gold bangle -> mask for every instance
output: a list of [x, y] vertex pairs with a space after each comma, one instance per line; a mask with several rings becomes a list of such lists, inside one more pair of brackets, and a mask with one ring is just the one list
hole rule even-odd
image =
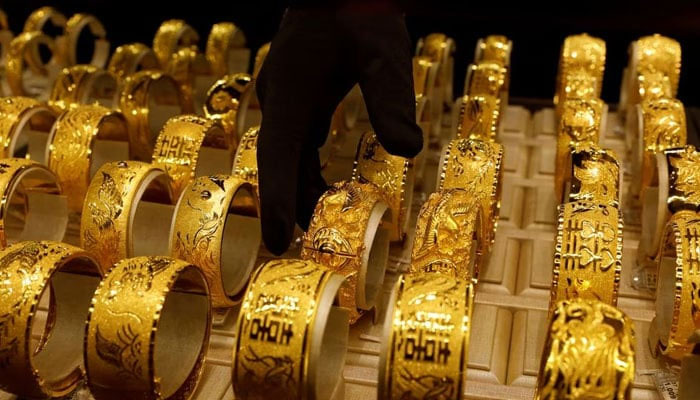
[[231, 75], [227, 75], [218, 80], [207, 92], [207, 97], [204, 107], [204, 113], [207, 118], [220, 122], [226, 133], [234, 142], [233, 146], [236, 147], [239, 140], [243, 136], [245, 125], [245, 118], [250, 99], [253, 94], [253, 88], [252, 79], [250, 75], [243, 73], [238, 73]]
[[66, 17], [60, 12], [52, 7], [46, 6], [35, 10], [32, 12], [25, 22], [23, 32], [43, 31], [46, 23], [50, 21], [54, 25], [61, 28], [65, 28], [66, 22]]
[[119, 97], [119, 108], [127, 119], [130, 129], [130, 155], [139, 160], [150, 161], [157, 136], [162, 126], [168, 118], [181, 114], [183, 109], [183, 102], [178, 83], [169, 75], [156, 71], [141, 71], [127, 77], [122, 87]]
[[141, 70], [154, 70], [160, 68], [159, 62], [155, 54], [151, 48], [141, 43], [131, 43], [117, 47], [108, 64], [107, 70], [115, 76], [119, 82], [123, 81], [129, 76]]
[[487, 259], [494, 242], [499, 216], [502, 181], [502, 174], [503, 146], [497, 143], [466, 139], [455, 139], [446, 146], [441, 157], [438, 182], [438, 190], [443, 190], [456, 188], [468, 190], [470, 196], [477, 198], [481, 205], [483, 220], [481, 226], [484, 231], [478, 247], [484, 260]]
[[160, 25], [153, 42], [153, 49], [159, 61], [162, 68], [166, 68], [169, 63], [171, 56], [181, 48], [196, 46], [199, 39], [199, 35], [192, 27], [182, 20], [173, 19], [165, 21]]
[[[29, 130], [49, 133], [56, 119], [56, 115], [50, 108], [38, 101], [27, 97], [5, 97], [0, 100], [0, 158], [19, 156], [17, 157], [27, 156], [24, 154], [18, 154], [20, 149], [26, 144], [30, 142]], [[35, 154], [27, 154], [30, 158], [34, 158]], [[42, 156], [40, 161], [44, 161]]]
[[589, 142], [583, 142], [572, 145], [566, 156], [565, 167], [561, 176], [555, 176], [555, 191], [561, 203], [580, 201], [586, 201], [600, 203], [620, 208], [620, 193], [621, 183], [620, 165], [617, 155], [613, 150], [600, 148], [597, 144]]
[[203, 275], [197, 267], [187, 262], [166, 257], [136, 257], [119, 261], [106, 275], [95, 291], [85, 327], [84, 354], [87, 384], [95, 400], [138, 399], [188, 399], [194, 391], [202, 373], [211, 330], [211, 312], [207, 285]]
[[0, 248], [21, 240], [31, 240], [46, 239], [59, 241], [63, 239], [68, 221], [68, 211], [65, 197], [61, 196], [61, 189], [54, 174], [50, 170], [36, 162], [27, 159], [11, 158], [0, 159]]
[[261, 239], [260, 223], [258, 217], [257, 198], [250, 184], [230, 175], [214, 175], [195, 179], [185, 190], [176, 207], [170, 244], [172, 256], [195, 264], [202, 270], [207, 280], [213, 307], [217, 309], [232, 307], [240, 302], [257, 257]]
[[483, 220], [482, 210], [479, 201], [466, 190], [453, 188], [439, 191], [431, 194], [420, 210], [417, 221], [411, 257], [410, 272], [437, 272], [468, 281], [478, 279], [479, 269], [482, 264], [481, 253], [479, 246], [483, 232], [482, 226]]
[[236, 398], [245, 399], [330, 399], [341, 381], [349, 330], [347, 312], [332, 304], [343, 278], [326, 268], [309, 261], [280, 259], [270, 261], [261, 266], [252, 278], [244, 299], [238, 318], [236, 339], [234, 344], [232, 380]]
[[646, 100], [654, 100], [662, 98], [673, 98], [673, 91], [669, 77], [660, 72], [646, 72], [636, 76], [636, 91], [634, 89], [631, 97], [634, 104], [639, 104]]
[[477, 63], [486, 62], [494, 62], [504, 67], [509, 67], [510, 63], [510, 57], [512, 49], [512, 41], [505, 36], [501, 35], [489, 35], [484, 39], [480, 39], [477, 46], [477, 57], [474, 58]]
[[462, 400], [467, 372], [467, 365], [474, 299], [473, 284], [468, 280], [460, 280], [440, 274], [422, 273], [401, 276], [395, 286], [393, 296], [393, 306], [387, 312], [380, 356], [378, 397], [384, 399], [426, 399], [437, 393], [440, 399]]
[[457, 138], [476, 139], [487, 141], [495, 141], [498, 131], [498, 127], [500, 116], [500, 100], [498, 97], [486, 96], [465, 95], [461, 98], [460, 107], [460, 111], [457, 129]]
[[636, 41], [634, 48], [633, 60], [636, 61], [636, 75], [645, 75], [649, 73], [659, 72], [664, 76], [668, 77], [671, 85], [671, 97], [675, 97], [677, 93], [681, 68], [681, 47], [679, 42], [673, 39], [658, 34], [642, 37]]
[[[67, 195], [69, 210], [76, 212], [81, 211], [93, 172], [99, 167], [98, 163], [103, 163], [107, 161], [128, 159], [128, 129], [126, 120], [120, 112], [111, 110], [98, 105], [83, 105], [60, 115], [56, 122], [49, 139], [48, 154], [48, 168], [55, 173], [63, 191]], [[109, 140], [109, 147], [96, 145], [99, 140]]]
[[631, 396], [632, 384], [635, 378], [635, 335], [633, 322], [620, 310], [614, 307], [600, 302], [581, 299], [574, 299], [557, 303], [548, 324], [548, 329], [540, 364], [535, 396], [536, 400], [565, 398], [570, 399], [580, 399], [587, 398], [629, 400]]
[[138, 253], [135, 249], [140, 239], [149, 240], [153, 238], [136, 238], [133, 226], [140, 203], [147, 201], [165, 204], [173, 204], [169, 179], [164, 171], [149, 164], [136, 161], [120, 161], [103, 164], [89, 184], [81, 217], [80, 232], [81, 247], [95, 255], [103, 268], [108, 269], [118, 261]]
[[597, 300], [616, 306], [620, 280], [623, 233], [623, 222], [621, 213], [617, 207], [593, 202], [578, 201], [561, 204], [558, 208], [558, 226], [554, 259], [553, 280], [551, 288], [550, 312], [559, 301], [578, 297]]
[[[184, 189], [195, 177], [206, 174], [228, 172], [232, 162], [233, 153], [231, 143], [220, 124], [208, 119], [192, 115], [182, 115], [171, 118], [167, 121], [158, 137], [153, 154], [152, 163], [156, 166], [162, 168], [170, 177], [174, 198], [178, 198]], [[203, 160], [199, 161], [200, 154], [204, 147], [221, 150], [223, 154], [207, 153]]]
[[565, 175], [567, 170], [566, 160], [569, 155], [571, 147], [581, 143], [590, 143], [597, 144], [601, 133], [603, 129], [604, 115], [606, 111], [606, 106], [604, 102], [597, 98], [568, 98], [561, 104], [561, 114], [558, 123], [558, 128], [555, 161], [555, 181]]
[[347, 277], [339, 293], [339, 305], [349, 310], [351, 323], [356, 322], [361, 316], [363, 311], [372, 309], [375, 305], [384, 277], [388, 255], [388, 233], [381, 225], [388, 208], [380, 189], [369, 183], [343, 181], [335, 184], [321, 196], [315, 209], [309, 228], [303, 237], [302, 259], [315, 261]]
[[256, 53], [254, 62], [253, 75], [253, 79], [257, 79], [259, 73], [264, 61], [269, 53], [271, 43], [267, 42], [260, 47]]
[[[99, 284], [101, 274], [99, 266], [90, 254], [74, 246], [52, 241], [24, 241], [0, 251], [0, 326], [2, 330], [2, 341], [0, 345], [0, 388], [24, 398], [53, 398], [66, 396], [77, 387], [85, 375], [82, 357], [82, 338], [92, 294]], [[35, 322], [36, 310], [44, 292], [49, 292], [49, 315], [39, 343], [35, 342], [32, 328]]]
[[557, 84], [556, 93], [561, 97], [566, 86], [569, 75], [579, 70], [594, 78], [595, 86], [595, 91], [594, 96], [599, 98], [601, 93], [606, 57], [606, 44], [604, 40], [589, 35], [585, 34], [571, 35], [565, 39], [561, 49], [557, 79]]
[[364, 183], [370, 183], [376, 185], [384, 195], [391, 211], [391, 220], [387, 227], [390, 233], [390, 241], [402, 241], [408, 231], [409, 214], [413, 196], [414, 178], [413, 161], [402, 157], [389, 154], [381, 145], [372, 131], [367, 131], [360, 139], [353, 167], [352, 180]]
[[106, 31], [102, 23], [93, 15], [82, 13], [76, 13], [66, 22], [65, 29], [64, 45], [61, 52], [65, 64], [70, 66], [78, 64], [77, 56], [78, 40], [84, 28], [88, 27], [91, 33], [95, 38], [92, 56], [88, 64], [94, 66], [101, 68], [105, 68], [110, 52], [110, 44], [106, 37]]
[[237, 148], [234, 158], [232, 170], [232, 175], [237, 177], [251, 184], [258, 194], [258, 178], [257, 155], [257, 143], [260, 126], [256, 126], [251, 128], [243, 135]]
[[173, 53], [166, 68], [166, 72], [172, 76], [179, 83], [182, 99], [183, 109], [185, 113], [193, 113], [195, 109], [201, 109], [203, 101], [202, 96], [200, 92], [195, 93], [197, 80], [203, 77], [209, 77], [206, 86], [210, 85], [214, 80], [212, 73], [211, 67], [205, 57], [194, 48], [182, 48]]
[[415, 96], [432, 97], [432, 91], [434, 87], [437, 74], [437, 69], [438, 63], [432, 61], [430, 57], [424, 56], [414, 56], [412, 62], [412, 66]]
[[438, 71], [435, 83], [437, 87], [441, 88], [445, 91], [438, 98], [440, 103], [453, 101], [452, 93], [454, 64], [453, 55], [455, 51], [455, 45], [453, 40], [442, 33], [431, 33], [422, 40], [419, 44], [419, 56], [428, 56], [433, 62], [438, 63]]
[[469, 65], [467, 72], [467, 78], [465, 86], [465, 94], [475, 96], [483, 96], [502, 97], [505, 91], [507, 91], [506, 84], [507, 69], [497, 63], [491, 62], [481, 62], [483, 63]]
[[66, 111], [76, 107], [80, 104], [93, 104], [98, 103], [110, 108], [115, 103], [117, 91], [117, 82], [115, 77], [111, 73], [96, 67], [89, 65], [76, 65], [63, 69], [54, 82], [52, 90], [47, 103], [58, 112]]
[[[229, 22], [222, 22], [213, 25], [207, 39], [205, 54], [212, 68], [214, 75], [218, 77], [236, 72], [231, 64], [232, 50], [244, 48], [246, 41], [245, 35], [241, 29], [234, 24]], [[246, 67], [243, 71], [247, 70], [247, 62]]]
[[599, 84], [595, 77], [591, 76], [585, 70], [576, 70], [567, 74], [563, 79], [561, 91], [555, 95], [554, 101], [555, 103], [555, 116], [560, 119], [564, 109], [564, 105], [568, 99], [576, 99], [580, 100], [591, 99], [598, 99], [598, 86]]
[[39, 46], [43, 45], [47, 47], [52, 54], [55, 53], [55, 46], [53, 40], [39, 31], [34, 31], [30, 32], [25, 32], [19, 35], [12, 40], [7, 56], [5, 67], [5, 78], [12, 93], [18, 96], [36, 93], [25, 87], [23, 76], [26, 62], [35, 74], [44, 76], [48, 76], [49, 72], [41, 60], [39, 53]]
[[0, 30], [8, 30], [9, 28], [8, 20], [7, 17], [6, 13], [2, 10], [0, 8]]

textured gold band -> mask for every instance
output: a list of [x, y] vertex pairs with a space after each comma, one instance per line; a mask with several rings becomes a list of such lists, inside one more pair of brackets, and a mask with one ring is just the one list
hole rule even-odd
[[128, 76], [135, 73], [140, 70], [159, 69], [160, 67], [157, 57], [151, 48], [141, 43], [132, 43], [118, 46], [114, 52], [109, 62], [107, 70], [111, 73], [116, 76], [119, 81], [123, 81]]
[[75, 107], [79, 104], [88, 104], [101, 103], [107, 107], [113, 106], [116, 101], [117, 89], [117, 80], [111, 73], [94, 66], [88, 65], [75, 65], [75, 66], [64, 68], [57, 77], [54, 83], [49, 97], [48, 104], [58, 112], [65, 111]]
[[231, 139], [235, 147], [243, 135], [245, 127], [245, 117], [250, 98], [253, 94], [253, 82], [250, 75], [243, 73], [238, 73], [231, 75], [227, 75], [218, 80], [207, 92], [207, 97], [204, 107], [204, 113], [207, 118], [220, 122], [227, 134]]
[[472, 64], [468, 67], [467, 76], [466, 90], [465, 94], [476, 96], [488, 96], [500, 98], [507, 89], [506, 81], [507, 75], [507, 69], [495, 62], [484, 62], [477, 64]]
[[230, 51], [233, 49], [244, 48], [246, 41], [245, 36], [241, 29], [234, 24], [229, 22], [222, 22], [213, 25], [207, 39], [205, 54], [215, 76], [221, 76], [235, 72], [231, 70], [230, 61], [231, 56]]
[[494, 62], [505, 67], [509, 67], [510, 63], [510, 59], [513, 43], [508, 38], [502, 35], [488, 35], [485, 39], [481, 39], [478, 44], [477, 53], [478, 57], [475, 57], [475, 61], [479, 63], [482, 62]]
[[237, 148], [234, 158], [232, 170], [232, 175], [240, 178], [252, 184], [256, 192], [258, 192], [258, 178], [257, 155], [257, 145], [258, 135], [260, 127], [256, 126], [251, 128], [243, 135]]
[[673, 39], [657, 34], [643, 37], [636, 41], [635, 52], [632, 56], [636, 61], [636, 72], [638, 75], [646, 75], [658, 72], [669, 79], [671, 88], [671, 97], [675, 97], [677, 93], [681, 68], [681, 47], [679, 42]]
[[579, 74], [586, 75], [592, 79], [588, 82], [593, 90], [592, 97], [600, 97], [602, 86], [605, 67], [606, 55], [606, 43], [601, 39], [591, 36], [584, 34], [567, 36], [562, 46], [560, 55], [555, 98], [555, 103], [565, 100], [572, 91], [572, 87], [570, 83], [570, 78]]
[[30, 90], [25, 87], [23, 76], [25, 68], [25, 61], [35, 75], [48, 76], [48, 71], [41, 59], [38, 46], [45, 45], [53, 55], [56, 51], [54, 41], [39, 31], [33, 31], [31, 32], [24, 32], [13, 39], [6, 57], [5, 72], [5, 78], [12, 93], [17, 96], [28, 95]]
[[203, 54], [199, 53], [196, 48], [186, 47], [178, 50], [173, 53], [165, 70], [171, 76], [179, 83], [182, 99], [183, 109], [185, 113], [193, 113], [195, 109], [202, 105], [203, 100], [200, 91], [196, 90], [199, 86], [195, 87], [200, 77], [208, 77], [206, 85], [207, 87], [215, 80], [211, 67]]
[[620, 165], [616, 153], [609, 149], [603, 149], [591, 142], [583, 142], [570, 146], [570, 150], [566, 155], [565, 166], [561, 175], [555, 177], [555, 191], [561, 203], [572, 201], [588, 201], [620, 207], [620, 196], [621, 184]]
[[568, 173], [566, 162], [572, 147], [582, 143], [588, 143], [597, 144], [602, 131], [605, 111], [605, 104], [601, 99], [591, 97], [589, 98], [568, 98], [562, 103], [560, 103], [560, 114], [558, 125], [555, 170], [555, 182]]
[[153, 45], [153, 49], [159, 61], [162, 68], [166, 68], [170, 61], [171, 56], [181, 48], [195, 46], [199, 40], [199, 35], [192, 27], [182, 20], [173, 19], [162, 22], [154, 38]]
[[59, 27], [65, 28], [66, 22], [66, 18], [63, 14], [52, 7], [45, 6], [35, 10], [31, 13], [25, 22], [23, 32], [43, 31], [45, 24], [50, 21], [53, 24]]
[[81, 13], [76, 13], [66, 22], [64, 43], [61, 52], [65, 64], [70, 66], [78, 64], [77, 56], [78, 46], [78, 40], [83, 30], [87, 27], [95, 38], [93, 52], [89, 64], [101, 68], [105, 67], [110, 54], [110, 44], [106, 37], [106, 31], [102, 23], [93, 15]]
[[495, 141], [497, 135], [500, 115], [501, 102], [498, 97], [486, 96], [464, 95], [461, 100], [459, 118], [457, 128], [457, 137], [468, 139], [477, 139], [487, 141]]
[[25, 97], [6, 97], [0, 99], [0, 158], [23, 156], [23, 154], [16, 154], [22, 144], [29, 142], [29, 138], [24, 135], [25, 129], [46, 132], [50, 131], [56, 119], [54, 111], [39, 101]]

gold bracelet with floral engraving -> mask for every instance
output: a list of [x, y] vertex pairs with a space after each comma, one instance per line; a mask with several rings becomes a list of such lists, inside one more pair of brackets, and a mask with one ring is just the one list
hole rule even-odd
[[492, 96], [488, 96], [464, 95], [461, 99], [459, 117], [457, 128], [457, 138], [476, 139], [487, 141], [495, 141], [498, 130], [500, 116], [501, 102], [500, 98]]
[[103, 267], [107, 270], [118, 261], [134, 255], [147, 242], [154, 239], [151, 237], [140, 237], [134, 228], [135, 219], [144, 212], [139, 212], [144, 202], [148, 202], [169, 205], [173, 204], [170, 181], [165, 171], [150, 164], [136, 161], [119, 161], [104, 164], [97, 172], [89, 184], [81, 217], [80, 232], [81, 247], [93, 253]]
[[101, 68], [105, 67], [110, 54], [110, 44], [106, 37], [106, 30], [100, 21], [93, 15], [82, 13], [75, 13], [67, 22], [65, 28], [65, 36], [63, 46], [61, 53], [65, 61], [65, 64], [69, 66], [78, 64], [77, 54], [78, 48], [78, 40], [86, 26], [94, 38], [94, 46], [92, 56], [88, 64], [94, 66]]
[[621, 310], [598, 301], [581, 299], [573, 299], [559, 302], [555, 306], [549, 322], [540, 364], [535, 396], [535, 400], [554, 399], [608, 399], [631, 400], [632, 383], [635, 378], [635, 339], [634, 324]]
[[392, 304], [387, 311], [380, 355], [378, 397], [384, 399], [412, 399], [429, 398], [436, 393], [440, 399], [455, 400], [463, 398], [466, 377], [470, 335], [472, 328], [472, 316], [474, 301], [474, 289], [470, 280], [461, 280], [440, 274], [420, 273], [401, 276], [395, 286]]
[[[205, 54], [215, 76], [221, 76], [236, 72], [235, 65], [231, 65], [234, 60], [232, 52], [238, 49], [243, 49], [246, 43], [246, 39], [242, 30], [234, 24], [229, 22], [222, 22], [213, 25], [207, 39]], [[245, 70], [247, 70], [247, 61], [246, 66]]]
[[681, 47], [679, 42], [673, 39], [657, 34], [643, 37], [635, 42], [633, 58], [636, 62], [636, 71], [637, 75], [646, 75], [650, 73], [660, 72], [663, 76], [668, 77], [671, 87], [671, 97], [675, 97], [677, 93], [679, 83], [681, 68]]
[[212, 316], [206, 280], [199, 268], [184, 261], [167, 257], [145, 256], [121, 260], [111, 268], [95, 291], [84, 331], [85, 337], [83, 350], [88, 387], [96, 400], [136, 399], [152, 400], [161, 399], [174, 400], [191, 398], [204, 369], [205, 356], [209, 343]]
[[152, 49], [144, 44], [136, 42], [119, 46], [115, 50], [108, 64], [107, 70], [115, 76], [120, 82], [126, 79], [126, 77], [141, 70], [153, 70], [161, 68], [159, 62], [155, 54]]
[[117, 86], [117, 81], [114, 75], [100, 68], [89, 65], [75, 65], [63, 69], [54, 82], [53, 87], [48, 102], [49, 106], [53, 107], [57, 112], [61, 112], [74, 108], [80, 104], [93, 104], [98, 103], [106, 107], [111, 107], [116, 104]]
[[349, 330], [347, 311], [334, 305], [334, 299], [343, 280], [341, 276], [322, 266], [310, 261], [278, 259], [267, 262], [254, 273], [242, 304], [238, 319], [236, 340], [234, 344], [232, 380], [236, 398], [245, 400], [274, 398], [287, 399], [330, 399], [341, 383]]
[[602, 89], [603, 77], [605, 68], [606, 54], [606, 45], [604, 40], [585, 34], [581, 34], [568, 36], [563, 43], [560, 54], [555, 101], [556, 104], [559, 98], [563, 97], [565, 89], [568, 85], [568, 79], [570, 75], [576, 71], [582, 71], [593, 78], [594, 86], [594, 96], [599, 97]]
[[506, 68], [510, 66], [510, 58], [513, 45], [511, 40], [502, 35], [489, 35], [484, 39], [480, 39], [477, 45], [477, 53], [474, 59], [476, 63], [487, 62], [494, 62]]
[[620, 165], [617, 155], [613, 150], [605, 149], [591, 142], [583, 142], [572, 145], [566, 156], [565, 167], [562, 174], [555, 177], [555, 191], [561, 203], [580, 201], [590, 201], [620, 208], [620, 198], [621, 182]]
[[[128, 128], [126, 120], [120, 112], [111, 110], [98, 105], [82, 105], [71, 110], [64, 112], [57, 120], [49, 139], [48, 154], [48, 166], [56, 175], [63, 191], [67, 195], [69, 210], [76, 212], [81, 211], [92, 175], [104, 162], [128, 159]], [[98, 141], [110, 141], [99, 144]]]
[[[46, 133], [47, 137], [56, 119], [56, 115], [53, 110], [37, 100], [25, 97], [6, 97], [0, 99], [0, 158], [17, 156], [18, 157], [27, 156], [27, 154], [20, 154], [21, 148], [31, 141], [32, 132]], [[32, 154], [28, 154], [29, 158], [33, 158]], [[44, 161], [42, 156], [41, 161]]]
[[550, 312], [560, 300], [576, 298], [594, 299], [616, 306], [620, 281], [623, 233], [623, 224], [622, 215], [617, 207], [595, 202], [577, 201], [561, 204], [558, 208], [558, 226], [555, 250], [550, 302]]
[[568, 99], [576, 99], [580, 100], [591, 99], [597, 99], [597, 85], [599, 84], [596, 80], [596, 78], [590, 75], [584, 70], [575, 70], [567, 75], [560, 93], [555, 95], [556, 100], [555, 107], [555, 115], [558, 121], [564, 112], [564, 105]]
[[[74, 246], [52, 241], [23, 241], [10, 246], [0, 252], [0, 323], [2, 338], [0, 345], [0, 389], [25, 398], [53, 398], [67, 396], [80, 384], [85, 375], [82, 356], [82, 347], [85, 324], [92, 294], [100, 282], [101, 269], [90, 254]], [[41, 299], [48, 299], [48, 314], [43, 322], [43, 314], [37, 311]], [[34, 336], [37, 325], [43, 327], [38, 344]]]
[[162, 68], [166, 68], [170, 61], [171, 56], [181, 48], [185, 47], [196, 46], [199, 39], [198, 33], [189, 25], [184, 20], [173, 19], [162, 22], [154, 38], [153, 45], [153, 49], [159, 61]]
[[390, 230], [392, 241], [402, 241], [407, 233], [413, 194], [414, 179], [413, 160], [389, 154], [380, 144], [374, 132], [368, 131], [361, 137], [355, 158], [352, 179], [364, 183], [371, 183], [377, 186], [383, 193], [391, 211], [391, 224], [386, 228]]
[[580, 143], [590, 143], [597, 144], [603, 128], [604, 116], [606, 112], [606, 106], [604, 102], [597, 98], [568, 98], [561, 105], [562, 112], [558, 121], [557, 142], [555, 164], [555, 181], [566, 174], [567, 168], [566, 161], [572, 147]]
[[391, 213], [380, 189], [372, 184], [352, 181], [343, 181], [335, 184], [322, 195], [317, 204], [309, 228], [303, 238], [302, 259], [315, 261], [345, 276], [346, 280], [339, 292], [339, 305], [349, 310], [351, 323], [357, 322], [364, 311], [372, 309], [375, 305], [382, 285], [388, 259], [389, 233], [382, 225], [382, 220], [389, 220]]
[[33, 31], [31, 32], [25, 32], [19, 35], [12, 40], [6, 59], [5, 70], [5, 78], [13, 95], [38, 95], [36, 91], [25, 86], [24, 78], [25, 62], [36, 76], [47, 77], [49, 73], [40, 56], [39, 47], [43, 45], [47, 47], [52, 54], [55, 52], [55, 45], [53, 40], [39, 31]]
[[207, 97], [204, 107], [204, 115], [208, 118], [220, 122], [227, 134], [234, 143], [235, 147], [244, 134], [246, 112], [253, 93], [253, 81], [250, 75], [243, 73], [239, 73], [231, 75], [227, 75], [218, 80], [207, 92]]
[[251, 128], [243, 135], [235, 153], [232, 170], [232, 175], [240, 178], [252, 184], [257, 194], [258, 191], [258, 178], [257, 155], [257, 143], [260, 127], [256, 126]]

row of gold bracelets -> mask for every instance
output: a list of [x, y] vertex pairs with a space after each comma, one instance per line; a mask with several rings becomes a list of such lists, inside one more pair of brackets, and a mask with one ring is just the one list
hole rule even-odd
[[600, 99], [606, 55], [605, 41], [586, 34], [567, 36], [562, 47], [554, 101], [558, 128], [555, 172], [555, 194], [560, 201], [549, 312], [550, 319], [539, 371], [535, 399], [545, 399], [569, 396], [580, 398], [629, 398], [634, 377], [634, 351], [635, 341], [632, 323], [624, 313], [616, 308], [621, 269], [623, 220], [620, 208], [621, 175], [619, 162], [615, 153], [598, 145], [599, 138], [605, 127], [608, 106]]

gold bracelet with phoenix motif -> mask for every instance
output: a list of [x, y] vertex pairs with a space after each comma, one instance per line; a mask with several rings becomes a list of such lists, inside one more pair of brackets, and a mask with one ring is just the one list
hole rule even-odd
[[[85, 375], [82, 356], [82, 339], [91, 298], [100, 281], [101, 269], [89, 253], [71, 245], [50, 241], [26, 241], [14, 244], [0, 252], [0, 322], [2, 337], [0, 344], [0, 389], [25, 398], [53, 398], [66, 396], [80, 384]], [[35, 342], [33, 326], [41, 324], [41, 313], [36, 313], [43, 295], [49, 299], [48, 311], [39, 342]]]
[[128, 128], [126, 120], [120, 112], [111, 110], [98, 105], [82, 105], [71, 110], [65, 112], [57, 119], [49, 139], [48, 154], [48, 166], [56, 175], [63, 191], [67, 195], [69, 210], [76, 212], [81, 212], [90, 181], [93, 175], [102, 164], [109, 161], [128, 159]]
[[555, 250], [550, 302], [550, 312], [559, 301], [574, 298], [594, 299], [612, 305], [617, 304], [620, 279], [623, 236], [622, 232], [623, 226], [622, 214], [616, 206], [595, 202], [578, 201], [561, 204], [558, 208], [558, 226]]
[[190, 398], [202, 374], [210, 336], [212, 316], [206, 281], [201, 271], [195, 265], [167, 257], [145, 256], [121, 260], [111, 268], [94, 293], [86, 324], [83, 324], [85, 337], [83, 350], [88, 387], [96, 400], [138, 399], [151, 400], [162, 399], [173, 400]]
[[601, 100], [597, 98], [583, 98], [579, 99], [567, 98], [561, 106], [562, 113], [558, 121], [557, 143], [555, 159], [555, 182], [568, 173], [566, 162], [572, 147], [579, 143], [590, 143], [597, 144], [602, 131], [605, 119], [606, 107], [605, 103]]
[[249, 52], [245, 60], [245, 68], [240, 69], [234, 59], [234, 51], [245, 48], [246, 40], [245, 35], [241, 29], [234, 24], [229, 22], [222, 22], [213, 25], [207, 39], [205, 54], [215, 76], [221, 76], [239, 71], [246, 71], [249, 59]]
[[243, 135], [237, 148], [234, 158], [232, 170], [232, 175], [251, 183], [258, 194], [258, 178], [257, 155], [257, 143], [260, 127], [256, 126], [251, 128]]
[[166, 121], [171, 117], [182, 114], [183, 106], [183, 101], [178, 83], [169, 75], [156, 71], [146, 71], [138, 72], [127, 77], [122, 86], [119, 97], [119, 108], [127, 119], [130, 127], [130, 153], [132, 157], [144, 161], [150, 161], [157, 136]]
[[490, 35], [483, 39], [479, 39], [474, 60], [478, 63], [485, 62], [494, 62], [504, 67], [508, 68], [510, 65], [510, 58], [513, 46], [512, 41], [505, 36], [501, 35]]
[[153, 70], [161, 68], [159, 62], [155, 54], [151, 48], [141, 43], [131, 43], [117, 47], [108, 64], [107, 70], [115, 76], [120, 82], [126, 79], [126, 77], [135, 73], [140, 70]]
[[361, 137], [355, 158], [352, 179], [364, 183], [371, 183], [377, 186], [383, 193], [391, 211], [391, 223], [387, 228], [390, 232], [390, 241], [402, 241], [407, 233], [413, 195], [414, 179], [413, 161], [402, 157], [389, 154], [380, 144], [374, 132], [368, 131]]
[[54, 82], [52, 90], [47, 104], [59, 112], [65, 111], [75, 107], [80, 104], [93, 104], [98, 103], [106, 107], [112, 107], [116, 101], [117, 89], [117, 81], [114, 75], [100, 68], [89, 65], [76, 65], [63, 69]]
[[582, 142], [570, 146], [570, 150], [566, 155], [565, 167], [562, 174], [555, 177], [555, 192], [561, 203], [580, 201], [590, 201], [609, 205], [620, 208], [620, 191], [622, 186], [621, 182], [620, 165], [616, 153], [612, 150], [603, 148], [591, 142]]
[[185, 21], [176, 19], [165, 21], [160, 25], [153, 42], [153, 49], [159, 61], [162, 68], [166, 68], [169, 63], [171, 56], [181, 48], [196, 46], [199, 39], [199, 34], [189, 25]]
[[401, 276], [395, 286], [392, 302], [386, 314], [379, 368], [378, 398], [387, 399], [430, 398], [434, 393], [446, 400], [458, 400], [463, 398], [471, 330], [474, 295], [473, 283], [469, 280], [461, 280], [440, 274], [421, 273]]
[[213, 175], [197, 178], [186, 188], [176, 207], [170, 243], [170, 253], [173, 257], [193, 263], [202, 269], [208, 284], [213, 307], [219, 309], [232, 307], [240, 302], [257, 258], [261, 237], [260, 222], [258, 218], [258, 202], [252, 186], [248, 183], [230, 175]]
[[53, 55], [56, 49], [53, 40], [39, 31], [33, 31], [31, 32], [25, 32], [19, 35], [12, 40], [6, 59], [5, 70], [5, 78], [13, 95], [19, 96], [28, 95], [39, 95], [36, 90], [26, 87], [24, 81], [25, 61], [34, 74], [43, 77], [48, 77], [49, 73], [47, 65], [43, 63], [40, 56], [39, 47], [43, 45], [47, 47]]
[[231, 75], [227, 75], [218, 80], [207, 92], [207, 98], [203, 108], [205, 117], [220, 122], [226, 133], [231, 139], [235, 148], [244, 134], [246, 112], [253, 93], [253, 81], [250, 75], [243, 73], [238, 73]]
[[78, 44], [78, 40], [86, 26], [95, 38], [92, 56], [88, 64], [100, 68], [105, 68], [109, 56], [110, 44], [106, 37], [106, 30], [100, 21], [93, 15], [81, 13], [76, 13], [66, 23], [63, 47], [61, 53], [66, 65], [70, 66], [78, 64], [77, 56]]
[[349, 310], [351, 323], [356, 322], [365, 310], [369, 310], [374, 307], [383, 282], [388, 259], [389, 233], [382, 225], [382, 220], [390, 218], [389, 208], [380, 189], [372, 184], [353, 181], [343, 181], [335, 184], [322, 195], [317, 204], [309, 228], [303, 238], [302, 259], [315, 261], [345, 276], [346, 280], [339, 292], [339, 305]]
[[[136, 161], [119, 161], [104, 164], [96, 173], [88, 188], [81, 217], [80, 232], [81, 247], [93, 253], [103, 267], [107, 270], [116, 262], [125, 258], [149, 253], [149, 248], [155, 240], [155, 235], [163, 227], [136, 226], [138, 221], [154, 210], [143, 206], [145, 202], [163, 205], [173, 205], [170, 181], [165, 171], [150, 164]], [[165, 232], [165, 244], [167, 252], [168, 232]]]
[[[25, 157], [35, 159], [41, 162], [45, 162], [44, 155], [44, 150], [43, 146], [40, 152], [33, 152], [32, 139], [35, 132], [48, 136], [56, 119], [56, 115], [53, 110], [37, 100], [26, 97], [14, 97], [0, 98], [0, 158], [11, 157]], [[26, 144], [27, 145], [27, 153], [21, 153]]]
[[334, 306], [334, 299], [343, 280], [341, 276], [322, 266], [310, 261], [279, 259], [267, 262], [254, 273], [242, 304], [238, 319], [236, 340], [234, 344], [232, 377], [235, 397], [245, 400], [268, 398], [301, 399], [330, 399], [341, 382], [349, 331], [347, 310]]
[[464, 95], [461, 99], [459, 117], [457, 125], [457, 138], [474, 139], [489, 141], [495, 141], [498, 130], [500, 115], [500, 98], [492, 96], [488, 96]]
[[482, 208], [478, 200], [465, 189], [452, 188], [439, 191], [431, 194], [419, 211], [412, 250], [410, 273], [427, 272], [434, 272], [446, 274], [453, 277], [468, 281], [478, 279], [479, 269], [482, 264], [482, 251], [479, 247], [484, 232], [481, 226], [484, 222]]
[[169, 119], [164, 126], [157, 140], [152, 159], [153, 164], [164, 169], [171, 179], [174, 198], [178, 198], [184, 189], [196, 176], [200, 176], [217, 173], [225, 173], [230, 170], [233, 159], [233, 150], [231, 141], [227, 136], [220, 124], [212, 120], [194, 115], [181, 115]]
[[569, 87], [569, 77], [579, 71], [593, 78], [591, 82], [593, 86], [593, 93], [594, 97], [599, 97], [601, 93], [606, 59], [606, 45], [604, 40], [585, 34], [571, 35], [565, 39], [561, 49], [555, 96], [555, 104], [566, 97], [567, 87]]
[[581, 399], [586, 398], [627, 400], [631, 399], [632, 382], [635, 378], [635, 335], [633, 322], [619, 309], [595, 300], [574, 299], [559, 302], [555, 306], [550, 319], [540, 364], [535, 396], [536, 400], [567, 398], [568, 399]]

